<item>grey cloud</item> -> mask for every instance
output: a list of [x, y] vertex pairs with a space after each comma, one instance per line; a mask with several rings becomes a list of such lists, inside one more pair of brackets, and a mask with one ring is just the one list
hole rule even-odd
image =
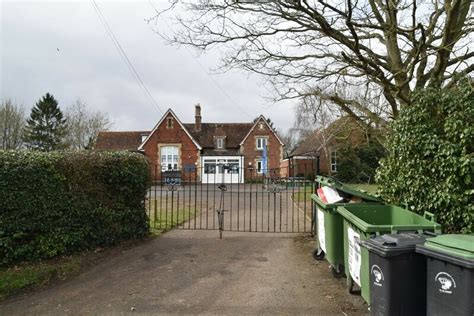
[[[114, 130], [134, 130], [151, 129], [161, 115], [151, 104], [132, 76], [107, 35], [90, 2], [3, 2], [1, 4], [1, 74], [0, 97], [12, 99], [29, 109], [46, 92], [53, 93], [63, 107], [69, 106], [78, 96], [91, 108], [108, 113], [114, 123]], [[193, 120], [193, 105], [199, 101], [203, 107], [203, 120], [208, 122], [215, 121], [231, 122], [238, 121], [248, 121], [260, 114], [269, 115], [279, 128], [286, 129], [291, 126], [293, 101], [272, 104], [264, 97], [269, 95], [261, 83], [261, 78], [236, 71], [212, 76], [225, 93], [220, 90], [188, 50], [167, 45], [153, 30], [154, 26], [143, 21], [154, 13], [148, 2], [98, 2], [110, 26], [162, 110], [172, 107], [183, 120], [188, 122]], [[218, 52], [211, 52], [198, 60], [206, 69], [215, 68], [219, 57]]]

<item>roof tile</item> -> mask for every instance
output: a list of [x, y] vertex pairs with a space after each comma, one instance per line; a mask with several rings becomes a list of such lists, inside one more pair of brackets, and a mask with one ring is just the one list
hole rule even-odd
[[97, 150], [137, 150], [142, 142], [142, 136], [146, 136], [151, 132], [147, 131], [138, 131], [116, 132], [108, 132], [99, 132], [95, 148]]

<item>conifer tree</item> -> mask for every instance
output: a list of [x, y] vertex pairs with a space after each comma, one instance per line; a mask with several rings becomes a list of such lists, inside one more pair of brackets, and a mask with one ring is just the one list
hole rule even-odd
[[66, 130], [66, 121], [55, 97], [47, 92], [46, 95], [41, 98], [32, 109], [30, 116], [27, 120], [27, 124], [25, 128], [24, 139], [26, 146], [30, 149], [44, 151], [50, 151], [60, 149]]

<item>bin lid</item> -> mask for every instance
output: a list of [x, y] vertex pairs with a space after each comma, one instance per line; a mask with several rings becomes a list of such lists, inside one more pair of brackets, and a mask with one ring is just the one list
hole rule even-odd
[[425, 243], [425, 247], [432, 250], [450, 255], [461, 258], [470, 260], [474, 260], [474, 235], [448, 234], [440, 235], [436, 237], [427, 239]]
[[409, 252], [414, 252], [416, 246], [424, 243], [427, 236], [426, 235], [410, 233], [402, 233], [398, 234], [386, 234], [370, 239], [360, 241], [361, 246], [367, 248], [371, 252], [375, 253], [383, 257], [388, 257], [397, 256]]
[[367, 201], [377, 202], [382, 203], [382, 201], [378, 198], [369, 194], [351, 188], [336, 180], [332, 178], [321, 176], [317, 176], [316, 181], [323, 185], [330, 186], [328, 187], [334, 188], [343, 192], [349, 194], [353, 196], [359, 197], [364, 200]]

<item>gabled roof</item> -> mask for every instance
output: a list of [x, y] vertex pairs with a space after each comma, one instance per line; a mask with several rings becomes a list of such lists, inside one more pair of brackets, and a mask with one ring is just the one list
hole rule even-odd
[[260, 121], [261, 120], [263, 120], [269, 129], [271, 131], [272, 131], [275, 136], [282, 146], [284, 146], [284, 144], [275, 131], [268, 123], [266, 119], [263, 115], [260, 115], [251, 128], [246, 135], [239, 144], [240, 145], [242, 145], [252, 132]]
[[[295, 156], [312, 155], [317, 153], [321, 150], [322, 144], [325, 144], [321, 129], [318, 129], [314, 131], [298, 144], [296, 148], [290, 153], [290, 156]], [[326, 139], [326, 142], [329, 142], [330, 139]]]
[[337, 119], [331, 123], [325, 128], [321, 128], [317, 129], [303, 140], [291, 153], [290, 157], [294, 156], [313, 155], [318, 153], [326, 146], [334, 145], [335, 143], [352, 142], [356, 140], [349, 135], [355, 135], [363, 133], [364, 127], [350, 116], [344, 116]]
[[186, 123], [182, 125], [184, 125], [190, 133], [197, 141], [203, 148], [214, 148], [214, 137], [225, 136], [225, 148], [239, 148], [241, 142], [244, 138], [247, 133], [253, 125], [253, 123], [201, 123], [201, 131], [195, 131], [195, 123]]
[[195, 139], [189, 132], [187, 128], [181, 122], [175, 114], [171, 109], [168, 109], [157, 124], [155, 126], [144, 141], [141, 144], [138, 148], [138, 150], [143, 150], [144, 143], [145, 145], [151, 137], [156, 131], [161, 124], [168, 115], [171, 114], [190, 138], [199, 150], [203, 149], [202, 148], [198, 142]]
[[[100, 150], [142, 150], [145, 145], [163, 122], [168, 115], [172, 115], [173, 117], [193, 142], [199, 150], [206, 149], [206, 153], [211, 152], [208, 150], [216, 150], [216, 155], [231, 154], [236, 154], [241, 146], [258, 124], [262, 120], [273, 133], [282, 145], [284, 144], [272, 128], [271, 128], [263, 115], [258, 118], [255, 123], [202, 123], [200, 132], [195, 130], [195, 123], [182, 123], [171, 109], [168, 109], [155, 126], [152, 131], [111, 132], [100, 132], [97, 141], [95, 149]], [[219, 149], [215, 148], [215, 137], [225, 137], [225, 149]], [[147, 137], [142, 141], [143, 136]]]
[[105, 131], [103, 132], [99, 132], [96, 143], [95, 149], [100, 150], [135, 150], [139, 147], [142, 142], [142, 136], [147, 136], [149, 133], [149, 131], [139, 131], [117, 132], [113, 132]]

